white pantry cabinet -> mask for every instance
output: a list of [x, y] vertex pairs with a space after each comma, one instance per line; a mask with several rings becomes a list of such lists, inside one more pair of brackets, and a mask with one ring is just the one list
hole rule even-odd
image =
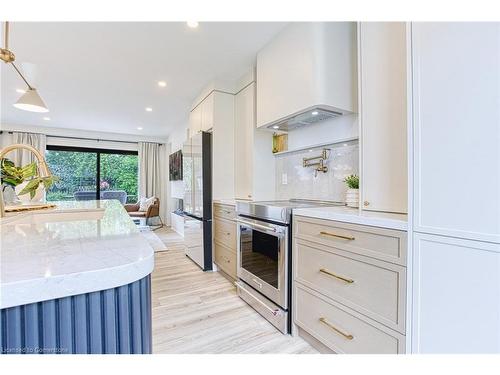
[[422, 353], [500, 353], [500, 248], [497, 244], [416, 233], [414, 237], [414, 262], [413, 267], [417, 270], [413, 287], [413, 312], [414, 316], [413, 331], [413, 352]]
[[413, 61], [414, 155], [414, 231], [439, 234], [485, 241], [500, 242], [500, 23], [414, 23], [412, 27]]
[[359, 49], [359, 82], [361, 141], [361, 174], [360, 182], [361, 198], [360, 202], [364, 210], [407, 213], [408, 190], [407, 145], [407, 123], [406, 24], [401, 22], [361, 22], [358, 27]]
[[500, 23], [411, 23], [412, 105], [413, 109], [412, 130], [413, 195], [412, 318], [412, 353], [500, 353], [500, 104]]
[[275, 161], [272, 152], [272, 133], [268, 131], [256, 129], [255, 124], [255, 82], [252, 82], [235, 95], [235, 127], [234, 131], [235, 159], [235, 199], [250, 200], [259, 200], [274, 199], [275, 189]]

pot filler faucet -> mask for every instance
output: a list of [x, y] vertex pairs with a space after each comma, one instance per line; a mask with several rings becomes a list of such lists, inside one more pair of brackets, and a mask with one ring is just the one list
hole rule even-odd
[[[47, 177], [51, 177], [51, 173], [46, 162], [44, 157], [38, 150], [33, 147], [29, 145], [23, 144], [12, 144], [0, 150], [0, 162], [4, 157], [5, 155], [12, 151], [20, 149], [24, 149], [32, 152], [35, 156], [38, 162], [38, 176], [43, 178]], [[5, 217], [5, 208], [3, 195], [3, 191], [0, 191], [0, 217]]]
[[[303, 167], [311, 167], [315, 166], [315, 178], [317, 175], [317, 171], [325, 173], [328, 171], [328, 167], [323, 163], [329, 158], [330, 150], [328, 149], [323, 149], [321, 155], [315, 157], [303, 158]], [[313, 162], [311, 161], [316, 161], [314, 160], [318, 160], [317, 162]]]

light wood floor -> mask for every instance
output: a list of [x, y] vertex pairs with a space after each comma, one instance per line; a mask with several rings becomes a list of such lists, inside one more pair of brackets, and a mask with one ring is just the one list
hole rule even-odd
[[300, 338], [293, 338], [282, 334], [236, 295], [235, 286], [218, 272], [204, 272], [184, 255], [182, 238], [166, 227], [165, 229], [154, 231], [167, 247], [167, 251], [155, 253], [155, 267], [152, 277], [153, 353], [318, 353], [311, 346]]

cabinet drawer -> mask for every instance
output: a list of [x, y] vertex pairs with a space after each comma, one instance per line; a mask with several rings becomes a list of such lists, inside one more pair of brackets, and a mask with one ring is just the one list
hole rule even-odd
[[404, 336], [395, 332], [389, 333], [389, 329], [384, 330], [368, 323], [339, 306], [330, 303], [325, 299], [297, 285], [294, 290], [296, 299], [295, 318], [295, 323], [321, 342], [337, 353], [362, 354], [395, 354], [404, 352]]
[[222, 218], [224, 219], [231, 220], [235, 220], [236, 217], [235, 208], [234, 206], [218, 204], [214, 204], [214, 217]]
[[406, 271], [404, 267], [360, 256], [354, 254], [301, 240], [296, 240], [295, 245], [295, 280], [367, 316], [403, 333], [405, 332], [405, 293]]
[[216, 218], [214, 221], [214, 236], [215, 240], [232, 249], [236, 252], [236, 223], [232, 221], [221, 220]]
[[359, 254], [395, 263], [405, 265], [406, 263], [406, 240], [407, 236], [406, 232], [400, 231], [332, 221], [297, 216], [295, 220], [294, 229], [294, 235], [299, 238]]
[[236, 280], [236, 253], [230, 249], [216, 242], [214, 243], [215, 253], [215, 263], [227, 274]]
[[218, 241], [223, 244], [236, 251], [236, 223], [230, 221], [215, 219], [214, 222], [214, 235], [215, 241]]

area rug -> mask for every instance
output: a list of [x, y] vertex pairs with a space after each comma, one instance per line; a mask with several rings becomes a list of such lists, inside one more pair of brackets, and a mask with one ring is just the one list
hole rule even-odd
[[139, 229], [144, 238], [146, 239], [155, 252], [159, 252], [168, 250], [166, 246], [154, 232], [148, 227], [139, 227]]

